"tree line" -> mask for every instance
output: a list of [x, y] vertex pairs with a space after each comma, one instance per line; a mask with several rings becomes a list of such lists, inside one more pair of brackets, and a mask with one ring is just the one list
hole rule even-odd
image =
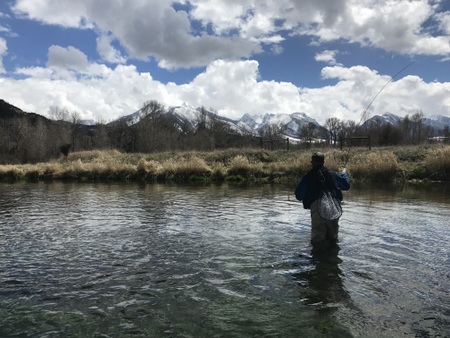
[[[354, 138], [370, 138], [373, 146], [386, 146], [407, 145], [420, 144], [428, 142], [433, 142], [433, 138], [440, 136], [443, 142], [450, 142], [450, 136], [449, 125], [441, 131], [437, 131], [424, 123], [425, 118], [423, 112], [419, 111], [412, 114], [408, 114], [396, 125], [388, 123], [380, 124], [370, 120], [360, 125], [352, 120], [341, 120], [335, 117], [326, 119], [324, 128], [314, 123], [308, 123], [300, 126], [298, 130], [298, 136], [301, 141], [301, 145], [310, 145], [313, 143], [323, 143], [327, 145], [339, 146], [341, 139]], [[281, 139], [286, 138], [282, 125], [273, 125], [260, 132], [260, 136], [271, 139]]]
[[27, 163], [46, 161], [63, 156], [67, 156], [69, 152], [99, 149], [117, 149], [124, 152], [149, 153], [151, 152], [196, 150], [203, 151], [233, 147], [255, 147], [259, 145], [260, 140], [249, 133], [241, 134], [231, 129], [230, 125], [202, 107], [195, 129], [185, 130], [179, 127], [179, 122], [172, 116], [165, 114], [163, 105], [154, 100], [145, 102], [141, 108], [142, 116], [139, 122], [129, 125], [125, 119], [121, 119], [108, 123], [99, 121], [92, 125], [85, 125], [77, 112], [71, 112], [67, 109], [53, 106], [48, 111], [49, 119], [35, 113], [25, 113], [0, 99], [0, 164]]
[[[417, 111], [416, 113], [408, 114], [396, 125], [388, 123], [380, 125], [368, 122], [359, 127], [354, 121], [341, 121], [336, 118], [330, 118], [326, 120], [325, 126], [329, 133], [328, 137], [330, 144], [337, 144], [341, 138], [348, 138], [352, 136], [363, 136], [370, 137], [374, 145], [379, 146], [401, 145], [414, 144], [419, 144], [432, 141], [433, 137], [438, 136], [437, 131], [431, 127], [424, 124], [424, 115], [422, 111]], [[449, 126], [446, 126], [443, 131], [438, 134], [448, 141], [450, 135], [449, 130]]]
[[[19, 163], [47, 161], [62, 156], [67, 156], [68, 152], [99, 149], [116, 149], [126, 152], [149, 153], [153, 152], [194, 150], [205, 151], [235, 147], [263, 147], [266, 141], [274, 142], [286, 139], [282, 125], [272, 125], [260, 131], [258, 135], [247, 132], [233, 130], [231, 126], [213, 113], [202, 108], [195, 127], [181, 128], [175, 117], [165, 114], [163, 105], [154, 100], [144, 102], [141, 109], [142, 117], [138, 123], [130, 125], [123, 118], [110, 123], [99, 121], [93, 125], [83, 125], [78, 112], [71, 112], [67, 109], [53, 106], [48, 111], [49, 119], [35, 113], [25, 113], [1, 100], [0, 101], [0, 163]], [[413, 144], [426, 142], [434, 135], [434, 131], [423, 124], [424, 116], [420, 111], [410, 116], [406, 115], [397, 127], [391, 124], [358, 126], [353, 120], [342, 121], [334, 117], [327, 119], [324, 128], [312, 123], [299, 127], [298, 134], [300, 142], [291, 142], [291, 147], [304, 147], [316, 142], [337, 146], [341, 138], [353, 136], [370, 136], [374, 146]], [[449, 137], [448, 125], [443, 135]]]

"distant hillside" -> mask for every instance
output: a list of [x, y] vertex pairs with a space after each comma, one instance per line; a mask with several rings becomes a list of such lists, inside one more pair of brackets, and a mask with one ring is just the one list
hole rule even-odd
[[10, 104], [2, 99], [0, 99], [0, 118], [9, 118], [13, 117], [22, 116], [25, 114], [22, 110]]
[[[300, 132], [302, 127], [311, 123], [316, 126], [318, 133], [317, 137], [321, 138], [325, 138], [327, 134], [326, 128], [304, 113], [298, 112], [290, 114], [283, 114], [267, 113], [263, 115], [253, 116], [245, 113], [239, 120], [234, 120], [217, 115], [212, 109], [196, 108], [186, 104], [179, 106], [163, 106], [164, 110], [163, 114], [174, 122], [179, 130], [186, 133], [194, 132], [202, 118], [202, 113], [211, 116], [228, 125], [231, 130], [238, 134], [249, 134], [257, 136], [262, 132], [272, 126], [276, 126], [280, 128], [281, 133], [288, 137], [295, 138], [301, 138]], [[374, 128], [390, 124], [397, 127], [404, 119], [397, 115], [390, 113], [386, 113], [382, 115], [374, 115], [361, 126], [363, 128]], [[0, 100], [0, 118], [11, 117], [22, 117], [26, 116], [32, 119], [40, 118], [48, 121], [52, 121], [41, 115], [34, 113], [27, 113], [1, 99]], [[439, 115], [435, 115], [422, 121], [424, 125], [434, 129], [438, 134], [450, 126], [450, 117]], [[130, 114], [122, 117], [109, 124], [114, 124], [119, 121], [124, 122], [129, 126], [136, 124], [143, 118], [144, 114], [142, 110]], [[84, 124], [93, 126], [92, 121], [79, 121]]]
[[[184, 132], [192, 132], [196, 130], [198, 124], [201, 119], [202, 109], [206, 116], [211, 116], [228, 125], [231, 130], [241, 135], [248, 134], [259, 136], [265, 130], [273, 126], [277, 126], [283, 135], [296, 139], [302, 138], [301, 131], [303, 127], [311, 123], [316, 126], [317, 138], [327, 138], [327, 129], [315, 120], [303, 113], [297, 112], [290, 114], [283, 114], [267, 113], [263, 115], [254, 115], [244, 114], [239, 120], [234, 120], [217, 115], [212, 109], [196, 108], [186, 104], [180, 106], [164, 107], [164, 115], [168, 118], [174, 120], [178, 128]], [[390, 113], [386, 113], [382, 115], [375, 115], [366, 121], [361, 127], [361, 129], [374, 128], [381, 127], [390, 124], [397, 127], [404, 119], [400, 116]], [[434, 129], [437, 134], [441, 134], [445, 127], [450, 127], [450, 118], [442, 115], [435, 115], [422, 121], [423, 125]], [[118, 120], [125, 121], [130, 126], [139, 122], [143, 115], [142, 110], [137, 111]]]
[[[399, 125], [405, 120], [401, 117], [391, 113], [386, 113], [382, 115], [375, 115], [366, 121], [361, 127], [364, 128], [374, 128], [384, 126], [388, 124], [395, 126]], [[445, 128], [450, 126], [450, 117], [439, 115], [435, 115], [429, 118], [424, 118], [422, 121], [423, 125], [434, 129], [436, 133], [442, 132]]]
[[47, 120], [44, 116], [34, 113], [27, 113], [23, 111], [19, 108], [12, 105], [2, 99], [0, 99], [0, 118], [11, 118], [24, 117], [29, 118], [34, 120], [37, 119], [43, 119]]
[[0, 163], [34, 162], [45, 160], [59, 156], [60, 151], [58, 146], [69, 142], [69, 133], [64, 125], [69, 123], [59, 123], [48, 119], [41, 115], [34, 113], [27, 113], [3, 100], [0, 99]]

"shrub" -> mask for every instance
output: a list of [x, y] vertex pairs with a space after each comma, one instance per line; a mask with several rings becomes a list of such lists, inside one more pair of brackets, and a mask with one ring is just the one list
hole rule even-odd
[[227, 173], [227, 175], [234, 176], [240, 176], [248, 178], [251, 176], [256, 177], [261, 177], [264, 172], [262, 163], [250, 163], [249, 159], [246, 156], [238, 155], [231, 159]]
[[92, 150], [90, 151], [82, 151], [70, 153], [68, 157], [68, 161], [75, 161], [79, 160], [85, 162], [102, 161], [115, 159], [113, 160], [120, 162], [120, 158], [122, 154], [116, 150]]
[[390, 151], [385, 151], [383, 152], [379, 151], [377, 152], [373, 152], [361, 153], [354, 156], [348, 166], [349, 167], [349, 171], [353, 178], [364, 181], [393, 181], [399, 171], [399, 167], [396, 156]]
[[413, 146], [415, 147], [410, 146], [408, 147], [402, 147], [394, 150], [394, 153], [397, 157], [398, 161], [405, 162], [418, 162], [423, 161], [426, 156], [427, 152], [427, 149], [423, 147]]
[[7, 165], [3, 165], [1, 166], [0, 167], [0, 175], [4, 180], [9, 181], [16, 181], [24, 177], [25, 172], [22, 167], [23, 166]]
[[212, 171], [211, 169], [204, 160], [196, 156], [188, 156], [184, 157], [171, 159], [165, 161], [161, 164], [161, 168], [158, 175], [160, 179], [163, 178], [167, 180], [184, 181], [203, 180], [209, 177]]
[[137, 165], [137, 171], [145, 176], [148, 175], [152, 175], [156, 176], [161, 169], [161, 165], [157, 162], [153, 160], [148, 161], [144, 159], [140, 159]]
[[445, 147], [439, 148], [429, 151], [424, 161], [424, 168], [426, 172], [429, 177], [436, 180], [450, 181], [450, 146]]
[[61, 153], [67, 158], [67, 157], [69, 153], [69, 151], [72, 145], [69, 143], [68, 143], [61, 145], [59, 148]]

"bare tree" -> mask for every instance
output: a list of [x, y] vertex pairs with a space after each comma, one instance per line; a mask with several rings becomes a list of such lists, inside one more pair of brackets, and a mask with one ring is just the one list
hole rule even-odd
[[413, 132], [412, 138], [414, 143], [420, 143], [423, 139], [423, 123], [424, 115], [422, 111], [419, 109], [416, 113], [411, 116], [412, 130], [412, 134]]
[[164, 108], [162, 104], [155, 100], [145, 101], [141, 109], [142, 112], [144, 116], [149, 118], [152, 120], [156, 120], [160, 118], [163, 114], [164, 112]]
[[127, 152], [132, 152], [136, 151], [136, 125], [128, 126], [125, 120], [121, 119], [108, 126], [108, 134], [112, 147], [123, 150]]
[[450, 143], [450, 129], [448, 125], [444, 127], [443, 131], [444, 143]]
[[80, 114], [77, 112], [71, 112], [70, 115], [70, 134], [71, 138], [72, 150], [74, 151], [78, 150], [77, 147], [78, 149], [77, 139], [79, 139], [81, 135], [80, 134], [81, 128], [82, 130]]
[[271, 124], [266, 127], [266, 128], [261, 130], [260, 133], [261, 136], [270, 140], [279, 140], [283, 138], [282, 133], [282, 128], [281, 124]]
[[49, 107], [48, 112], [48, 116], [52, 119], [56, 121], [70, 121], [70, 114], [67, 108], [63, 107], [59, 107], [55, 105], [53, 105]]
[[25, 162], [27, 159], [27, 153], [26, 142], [27, 138], [30, 133], [30, 123], [28, 118], [24, 117], [10, 119], [8, 131], [9, 137], [9, 144], [8, 146], [10, 153], [14, 154], [21, 162]]
[[412, 122], [409, 116], [409, 114], [406, 114], [403, 119], [402, 122], [401, 126], [404, 137], [404, 139], [407, 143], [412, 142], [413, 133], [412, 130]]
[[197, 121], [195, 132], [193, 134], [190, 138], [191, 143], [189, 147], [200, 150], [210, 150], [214, 148], [214, 139], [213, 134], [211, 128], [212, 122], [210, 121], [210, 117], [207, 110], [202, 106], [200, 110], [199, 115]]
[[198, 119], [197, 126], [197, 130], [204, 130], [208, 129], [209, 120], [208, 111], [202, 106], [200, 110], [200, 113]]
[[354, 136], [358, 130], [358, 126], [355, 121], [351, 120], [347, 120], [339, 123], [338, 128], [338, 134], [339, 138], [344, 137], [344, 138]]
[[92, 142], [94, 148], [108, 148], [111, 146], [107, 128], [106, 124], [100, 121], [96, 123], [95, 129]]
[[171, 142], [170, 131], [171, 127], [170, 122], [164, 115], [164, 106], [155, 100], [151, 100], [144, 103], [141, 109], [143, 116], [136, 126], [136, 150], [143, 152], [151, 152], [170, 148], [170, 140]]
[[329, 133], [330, 140], [330, 144], [332, 144], [336, 145], [337, 143], [338, 134], [340, 127], [340, 120], [337, 118], [334, 117], [326, 119], [325, 126], [327, 129]]
[[311, 144], [313, 139], [315, 138], [317, 130], [316, 131], [316, 126], [314, 123], [310, 122], [307, 124], [302, 126], [301, 129], [301, 135], [304, 140], [310, 144]]
[[48, 146], [49, 146], [47, 141], [49, 133], [48, 134], [48, 129], [44, 122], [42, 118], [38, 118], [34, 126], [32, 126], [32, 132], [28, 136], [27, 140], [28, 148], [30, 151], [29, 155], [29, 159], [33, 161], [40, 161], [45, 160], [48, 156]]
[[231, 140], [230, 135], [230, 130], [229, 126], [224, 122], [220, 120], [215, 112], [210, 112], [208, 120], [207, 127], [210, 130], [209, 135], [210, 149], [213, 150], [217, 148], [226, 148]]

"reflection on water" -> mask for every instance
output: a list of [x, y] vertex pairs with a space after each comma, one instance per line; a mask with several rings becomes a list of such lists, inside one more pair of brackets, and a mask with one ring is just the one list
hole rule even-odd
[[304, 262], [298, 266], [310, 266], [307, 269], [303, 268], [293, 273], [292, 275], [301, 287], [305, 288], [305, 295], [308, 294], [310, 295], [302, 300], [307, 304], [312, 305], [323, 305], [327, 307], [339, 306], [348, 296], [347, 292], [344, 289], [341, 276], [343, 271], [339, 268], [339, 264], [343, 261], [335, 255], [331, 254], [327, 255], [323, 254], [319, 257], [315, 256], [311, 256], [309, 264]]
[[173, 186], [169, 185], [85, 184], [0, 184], [0, 336], [35, 336], [44, 337], [89, 336], [182, 337], [220, 336], [233, 337], [428, 337], [449, 335], [450, 325], [448, 224], [449, 212], [448, 186], [354, 187], [345, 195], [344, 214], [340, 223], [340, 251], [331, 255], [311, 256], [309, 244], [309, 215], [293, 197], [292, 187]]

